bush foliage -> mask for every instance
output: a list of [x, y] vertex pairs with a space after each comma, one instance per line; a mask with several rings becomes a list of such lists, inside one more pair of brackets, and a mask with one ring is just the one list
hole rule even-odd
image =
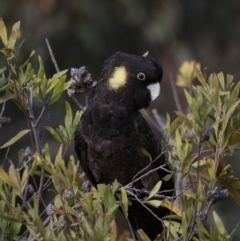
[[[0, 67], [0, 103], [2, 107], [0, 114], [0, 124], [2, 129], [9, 119], [3, 116], [6, 101], [14, 101], [15, 107], [20, 109], [30, 124], [30, 129], [21, 130], [12, 138], [1, 146], [0, 149], [7, 149], [25, 135], [29, 136], [29, 147], [32, 139], [35, 143], [31, 148], [27, 147], [19, 151], [8, 170], [0, 169], [0, 240], [86, 240], [90, 241], [115, 240], [134, 240], [129, 237], [129, 232], [118, 233], [115, 218], [117, 209], [121, 208], [127, 220], [128, 198], [132, 189], [131, 184], [120, 188], [116, 180], [111, 186], [100, 184], [96, 190], [86, 181], [83, 173], [79, 173], [79, 163], [72, 155], [67, 159], [64, 152], [72, 142], [74, 131], [83, 111], [73, 112], [69, 103], [65, 102], [66, 115], [59, 127], [44, 126], [52, 135], [59, 147], [58, 152], [54, 158], [48, 144], [38, 136], [44, 130], [39, 124], [47, 108], [53, 104], [57, 104], [60, 97], [71, 85], [71, 80], [67, 81], [66, 70], [59, 71], [50, 78], [46, 77], [42, 58], [38, 57], [39, 66], [37, 71], [33, 69], [31, 58], [35, 50], [24, 63], [20, 63], [18, 50], [20, 34], [20, 23], [15, 23], [8, 38], [3, 19], [0, 19], [0, 36], [2, 41], [1, 56], [5, 61], [5, 66]], [[172, 210], [171, 214], [163, 219], [164, 227], [164, 234], [159, 234], [159, 239], [164, 236], [166, 240], [214, 240], [230, 240], [234, 232], [230, 235], [226, 230], [222, 221], [217, 212], [213, 210], [213, 222], [208, 229], [205, 224], [212, 205], [230, 195], [239, 206], [240, 197], [237, 191], [240, 187], [240, 180], [234, 176], [234, 171], [231, 165], [226, 163], [226, 157], [236, 155], [239, 148], [240, 132], [239, 92], [240, 82], [234, 84], [233, 76], [213, 73], [208, 78], [206, 69], [202, 72], [199, 64], [185, 61], [179, 69], [176, 84], [183, 89], [188, 105], [188, 109], [186, 113], [180, 110], [176, 111], [177, 118], [171, 122], [170, 116], [166, 113], [166, 123], [164, 127], [166, 139], [163, 144], [163, 152], [168, 155], [168, 159], [172, 166], [176, 184], [176, 196], [171, 200], [164, 198], [159, 191], [162, 182], [157, 183], [146, 200], [139, 200], [143, 205], [147, 203], [156, 206], [162, 206]], [[140, 229], [138, 233], [140, 240], [150, 240]], [[34, 106], [40, 102], [42, 107], [40, 113], [34, 113]], [[193, 85], [194, 79], [198, 80], [197, 85]], [[40, 177], [39, 182], [35, 181], [36, 176]], [[45, 196], [52, 197], [46, 202]], [[161, 116], [155, 112], [156, 117]], [[176, 101], [178, 96], [174, 94]]]

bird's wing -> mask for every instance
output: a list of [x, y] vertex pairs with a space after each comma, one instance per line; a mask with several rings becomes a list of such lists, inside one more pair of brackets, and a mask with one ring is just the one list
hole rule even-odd
[[91, 183], [96, 187], [97, 183], [95, 179], [90, 171], [88, 164], [88, 159], [87, 152], [88, 146], [86, 142], [85, 142], [80, 130], [81, 121], [80, 121], [76, 129], [74, 137], [74, 141], [75, 151], [80, 162], [82, 168], [85, 174]]

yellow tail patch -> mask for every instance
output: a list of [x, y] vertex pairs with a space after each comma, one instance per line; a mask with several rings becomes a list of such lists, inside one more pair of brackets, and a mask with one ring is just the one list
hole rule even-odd
[[116, 90], [120, 87], [124, 86], [126, 84], [127, 80], [127, 72], [125, 67], [123, 66], [119, 66], [121, 67], [115, 67], [114, 71], [112, 75], [109, 80], [109, 88]]

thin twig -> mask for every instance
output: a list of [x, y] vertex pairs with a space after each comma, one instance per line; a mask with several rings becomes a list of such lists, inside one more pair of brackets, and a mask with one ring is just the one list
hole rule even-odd
[[166, 164], [163, 165], [159, 166], [151, 170], [146, 173], [135, 179], [134, 180], [131, 184], [133, 186], [134, 183], [149, 175], [149, 174], [154, 172], [160, 169], [161, 169], [167, 172], [172, 173], [174, 173], [169, 170], [163, 167], [164, 166], [168, 165]]
[[[189, 89], [189, 93], [191, 97], [193, 93], [192, 94], [193, 90], [192, 92], [192, 87], [190, 84]], [[188, 105], [187, 112], [185, 113], [189, 114], [191, 109], [191, 107], [192, 106]]]
[[47, 106], [45, 105], [44, 105], [38, 118], [35, 123], [35, 127], [37, 127], [43, 115], [43, 113], [44, 113]]
[[138, 178], [135, 178], [145, 171], [155, 162], [163, 155], [164, 155], [166, 151], [160, 154], [144, 168], [137, 173], [133, 178], [131, 183], [125, 186], [127, 187], [129, 185], [133, 186], [135, 182], [136, 182], [149, 174], [157, 170], [161, 169], [166, 171], [167, 172], [171, 173], [171, 171], [163, 167], [167, 165], [167, 163], [163, 164], [164, 165], [159, 166], [156, 168], [149, 171], [143, 175]]
[[132, 237], [134, 240], [135, 241], [136, 241], [135, 236], [135, 234], [133, 230], [132, 225], [131, 225], [129, 220], [128, 217], [127, 213], [126, 213], [122, 203], [121, 201], [118, 201], [119, 206], [120, 206], [125, 218], [125, 220], [126, 220], [130, 230]]
[[[49, 215], [43, 223], [43, 227], [44, 226], [50, 221], [50, 217]], [[34, 237], [30, 236], [27, 240], [28, 241], [35, 241], [36, 239]], [[42, 236], [41, 230], [40, 232], [35, 235], [40, 238], [41, 234]], [[40, 231], [40, 228], [39, 229]]]
[[[45, 40], [50, 56], [53, 63], [56, 71], [59, 72], [60, 70], [58, 66], [57, 62], [55, 58], [51, 47], [49, 42], [47, 38]], [[42, 117], [44, 112], [45, 112], [46, 108], [47, 107], [50, 100], [51, 100], [52, 94], [51, 92], [50, 96], [49, 96], [47, 101], [45, 102], [40, 114], [36, 122], [35, 121], [35, 125], [36, 127], [39, 123]]]
[[86, 108], [81, 105], [76, 98], [76, 97], [73, 96], [72, 98], [76, 104], [79, 109], [83, 111], [85, 111]]
[[10, 149], [10, 145], [7, 149], [4, 160], [3, 161], [1, 165], [2, 166], [4, 166], [5, 162], [7, 159], [8, 154]]
[[[142, 190], [138, 189], [129, 187], [127, 188], [123, 187], [127, 190], [129, 190], [138, 194], [144, 194], [149, 195], [151, 192], [145, 189], [144, 190], [140, 189]], [[151, 197], [156, 198], [159, 200], [173, 200], [177, 197], [175, 196], [167, 196], [159, 194], [155, 194], [155, 195]], [[166, 191], [161, 191], [158, 193], [162, 193], [172, 191], [174, 190], [164, 190]]]
[[[36, 122], [34, 121], [33, 123], [31, 120], [32, 127], [34, 132], [35, 131], [36, 133], [36, 128], [49, 102], [51, 98], [52, 94], [51, 94], [48, 99], [41, 112]], [[50, 44], [47, 38], [45, 39], [51, 58], [51, 59], [54, 65], [57, 72], [59, 72], [60, 71], [55, 58], [52, 51]], [[42, 191], [44, 183], [44, 178], [43, 174], [40, 179], [40, 182], [38, 190], [39, 190], [38, 194], [38, 198], [42, 200]], [[37, 142], [36, 142], [37, 146], [38, 153], [39, 152], [42, 156], [42, 151], [39, 143]], [[41, 171], [44, 172], [43, 168], [42, 167]], [[32, 119], [33, 117], [33, 113], [29, 113], [32, 114]], [[31, 108], [30, 109], [32, 112]], [[35, 132], [34, 135], [35, 137]], [[36, 141], [36, 137], [35, 140]]]
[[149, 116], [146, 110], [142, 109], [144, 110], [141, 110], [141, 112], [146, 120], [155, 128], [158, 130], [159, 128], [158, 124], [152, 119], [154, 118], [149, 117]]
[[153, 110], [152, 108], [152, 113], [159, 126], [159, 129], [161, 133], [165, 140], [167, 139], [167, 135], [164, 126], [165, 128], [165, 126], [161, 119], [162, 118], [158, 113], [156, 108], [154, 108]]
[[5, 102], [3, 102], [0, 115], [0, 119], [2, 117], [5, 109], [6, 104], [6, 100]]
[[[196, 231], [195, 232], [196, 227], [195, 223], [197, 215], [197, 208], [198, 202], [198, 198], [196, 197], [193, 210], [193, 215], [191, 223], [193, 225], [190, 225], [190, 229], [188, 234], [189, 234], [186, 240], [187, 241], [193, 240], [192, 239], [193, 237]], [[199, 170], [201, 154], [201, 142], [199, 142], [198, 147], [198, 161], [197, 172], [196, 189], [196, 194], [198, 194], [199, 178]]]
[[154, 213], [136, 196], [138, 195], [136, 195], [132, 192], [131, 192], [128, 190], [125, 191], [130, 195], [134, 196], [135, 200], [137, 201], [147, 210], [158, 220], [162, 223], [163, 227], [164, 227], [162, 220]]
[[49, 53], [50, 53], [51, 59], [54, 65], [57, 72], [60, 72], [57, 62], [55, 58], [51, 47], [49, 42], [47, 38], [45, 38], [45, 41], [47, 45]]
[[169, 73], [169, 77], [172, 89], [174, 100], [177, 108], [181, 113], [182, 111], [182, 107], [181, 107], [179, 98], [177, 92], [176, 87], [174, 83], [173, 78], [171, 73]]

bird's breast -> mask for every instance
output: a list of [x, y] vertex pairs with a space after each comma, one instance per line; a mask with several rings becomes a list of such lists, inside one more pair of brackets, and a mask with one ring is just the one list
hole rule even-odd
[[149, 158], [141, 152], [144, 147], [144, 142], [138, 128], [138, 124], [135, 117], [138, 113], [125, 113], [124, 109], [115, 107], [111, 108], [108, 106], [98, 106], [97, 110], [93, 110], [85, 114], [81, 124], [81, 131], [88, 146], [87, 154], [88, 158], [88, 165], [91, 172], [98, 183], [111, 183], [116, 179], [123, 185], [124, 185], [132, 181], [133, 176], [137, 173], [150, 162]]

